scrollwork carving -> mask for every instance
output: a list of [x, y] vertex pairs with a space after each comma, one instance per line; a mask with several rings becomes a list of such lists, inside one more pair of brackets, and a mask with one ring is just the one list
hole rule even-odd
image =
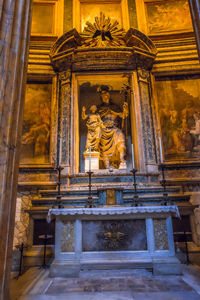
[[61, 82], [61, 86], [62, 85], [69, 83], [70, 83], [71, 79], [71, 71], [69, 68], [68, 70], [60, 72], [59, 74], [59, 78]]
[[143, 68], [140, 68], [137, 70], [138, 76], [139, 81], [142, 81], [148, 83], [149, 81], [149, 71]]

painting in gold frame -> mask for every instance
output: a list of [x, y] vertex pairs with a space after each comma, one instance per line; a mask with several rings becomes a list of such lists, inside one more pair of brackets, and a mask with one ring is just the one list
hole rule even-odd
[[25, 100], [24, 115], [22, 137], [21, 153], [20, 162], [23, 164], [48, 164], [49, 162], [50, 141], [51, 115], [51, 107], [52, 87], [51, 83], [28, 83], [26, 87], [26, 95]]
[[158, 108], [164, 151], [165, 160], [170, 161], [179, 160], [199, 160], [200, 154], [200, 77], [181, 77], [168, 78], [157, 80], [155, 84], [158, 102]]
[[187, 0], [176, 0], [174, 1], [155, 1], [154, 3], [150, 2], [146, 2], [145, 5], [146, 9], [147, 19], [148, 34], [159, 34], [173, 32], [177, 32], [192, 31], [192, 24], [190, 12], [189, 5]]

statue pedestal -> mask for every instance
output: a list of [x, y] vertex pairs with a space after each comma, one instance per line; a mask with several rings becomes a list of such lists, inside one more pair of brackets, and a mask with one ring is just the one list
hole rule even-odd
[[126, 162], [122, 162], [124, 163], [120, 163], [119, 168], [119, 170], [126, 170], [127, 169], [127, 165]]
[[88, 172], [89, 170], [89, 158], [90, 160], [89, 156], [91, 155], [91, 169], [92, 171], [99, 170], [99, 161], [100, 153], [98, 152], [91, 152], [91, 154], [88, 152], [84, 152], [83, 154], [85, 162], [85, 172]]

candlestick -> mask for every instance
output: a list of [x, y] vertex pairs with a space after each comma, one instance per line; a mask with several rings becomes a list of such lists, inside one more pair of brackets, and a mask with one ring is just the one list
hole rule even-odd
[[134, 155], [134, 151], [133, 144], [131, 144], [131, 148], [132, 158], [132, 166], [134, 170], [135, 168], [135, 164]]
[[60, 145], [59, 152], [59, 167], [61, 165], [61, 161], [62, 151], [62, 138], [60, 138], [60, 143], [59, 147]]
[[91, 146], [89, 146], [89, 173], [91, 170]]
[[163, 153], [162, 148], [161, 137], [159, 137], [159, 141], [160, 151], [160, 156], [161, 164], [163, 164]]

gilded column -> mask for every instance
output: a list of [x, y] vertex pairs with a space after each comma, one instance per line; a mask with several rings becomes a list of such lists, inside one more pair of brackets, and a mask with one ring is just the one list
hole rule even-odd
[[142, 129], [143, 135], [144, 156], [145, 160], [146, 168], [148, 172], [153, 172], [157, 171], [157, 167], [155, 151], [155, 141], [153, 125], [153, 121], [151, 105], [150, 88], [150, 76], [149, 71], [148, 71], [144, 69], [138, 69], [137, 74], [139, 89], [140, 98], [141, 112]]
[[198, 52], [199, 58], [200, 60], [200, 0], [189, 0], [190, 9], [192, 18], [193, 25], [196, 38]]
[[9, 299], [9, 286], [10, 270], [12, 259], [12, 249], [14, 228], [17, 184], [18, 174], [19, 154], [19, 150], [23, 117], [23, 109], [25, 89], [25, 75], [27, 67], [27, 59], [30, 30], [31, 10], [31, 0], [2, 0], [0, 6], [0, 13], [1, 17], [0, 28], [0, 68], [1, 72], [0, 101], [0, 242], [0, 300]]
[[61, 164], [64, 169], [62, 173], [66, 175], [69, 174], [70, 170], [70, 148], [71, 144], [70, 129], [70, 114], [71, 92], [71, 70], [69, 69], [60, 73], [59, 72], [60, 86], [60, 129], [61, 153]]

